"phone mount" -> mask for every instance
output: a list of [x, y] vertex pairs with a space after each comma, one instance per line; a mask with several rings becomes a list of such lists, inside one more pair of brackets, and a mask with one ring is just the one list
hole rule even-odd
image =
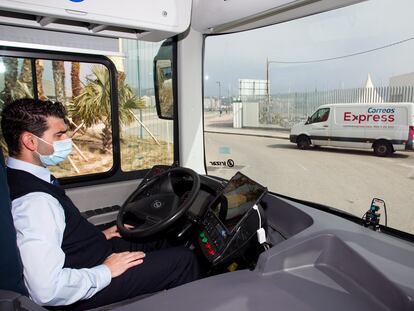
[[381, 213], [379, 212], [382, 207], [385, 211], [385, 204], [384, 200], [377, 198], [373, 198], [371, 205], [369, 209], [365, 214], [363, 217], [364, 225], [366, 227], [370, 228], [375, 231], [380, 231], [380, 219]]

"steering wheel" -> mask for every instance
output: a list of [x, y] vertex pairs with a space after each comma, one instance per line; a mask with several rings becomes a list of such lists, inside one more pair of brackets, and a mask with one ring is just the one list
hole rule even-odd
[[[117, 218], [117, 227], [122, 236], [129, 238], [141, 238], [153, 235], [169, 227], [184, 215], [196, 198], [200, 188], [200, 178], [198, 174], [192, 170], [187, 168], [172, 168], [157, 176], [152, 178], [144, 185], [134, 191], [120, 208]], [[173, 181], [178, 179], [183, 180], [192, 180], [192, 185], [190, 191], [177, 191], [179, 187], [175, 187]], [[129, 213], [143, 223], [136, 227], [128, 229], [125, 225], [125, 215]]]

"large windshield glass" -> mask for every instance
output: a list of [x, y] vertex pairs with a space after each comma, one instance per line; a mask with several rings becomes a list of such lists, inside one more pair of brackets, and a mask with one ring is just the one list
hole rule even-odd
[[[280, 24], [241, 33], [207, 37], [205, 45], [204, 82], [204, 118], [206, 165], [208, 174], [230, 178], [239, 170], [267, 187], [270, 191], [336, 208], [360, 217], [368, 210], [373, 198], [383, 199], [386, 205], [388, 226], [414, 234], [414, 154], [413, 149], [414, 127], [414, 21], [412, 17], [414, 2], [410, 0], [372, 0], [335, 10]], [[382, 210], [381, 224], [385, 224], [385, 214]]]

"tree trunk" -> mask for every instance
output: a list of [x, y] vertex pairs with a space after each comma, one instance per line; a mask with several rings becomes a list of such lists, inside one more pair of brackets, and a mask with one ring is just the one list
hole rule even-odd
[[37, 82], [38, 98], [41, 100], [47, 100], [47, 96], [45, 94], [43, 87], [43, 80], [44, 64], [43, 60], [38, 59], [37, 61], [36, 59], [36, 74]]
[[62, 61], [52, 61], [53, 76], [55, 88], [56, 100], [64, 104], [66, 102], [65, 87], [65, 73], [64, 62]]
[[80, 63], [78, 62], [72, 62], [71, 73], [72, 93], [72, 100], [74, 101], [76, 97], [80, 95], [82, 88], [80, 78]]
[[3, 62], [5, 66], [5, 74], [4, 81], [5, 85], [4, 90], [2, 95], [4, 103], [10, 103], [13, 99], [13, 93], [16, 86], [18, 70], [18, 60], [17, 58], [9, 57], [3, 57]]
[[112, 133], [110, 124], [105, 124], [105, 127], [103, 128], [101, 136], [102, 136], [103, 150], [105, 152], [107, 152], [111, 150], [112, 148]]
[[19, 77], [19, 81], [22, 83], [26, 84], [31, 94], [33, 94], [33, 86], [32, 75], [31, 60], [29, 59], [24, 59], [21, 67], [21, 71]]
[[31, 60], [29, 59], [24, 59], [22, 64], [21, 71], [19, 77], [19, 81], [23, 83], [30, 84], [31, 84], [32, 80], [31, 65]]

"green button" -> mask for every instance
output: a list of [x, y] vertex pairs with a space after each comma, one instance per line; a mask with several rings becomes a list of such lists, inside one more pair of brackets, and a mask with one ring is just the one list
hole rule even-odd
[[203, 232], [202, 232], [199, 234], [200, 238], [204, 238], [205, 237], [205, 233]]
[[205, 238], [202, 238], [202, 242], [205, 243], [209, 242], [208, 241], [207, 237], [203, 237]]

